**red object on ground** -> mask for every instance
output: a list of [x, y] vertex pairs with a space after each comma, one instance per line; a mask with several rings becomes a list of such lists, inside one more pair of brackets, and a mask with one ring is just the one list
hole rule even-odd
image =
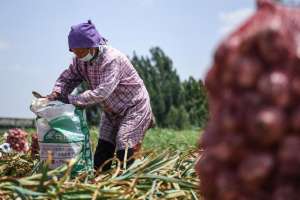
[[39, 147], [37, 134], [35, 133], [36, 134], [32, 134], [31, 137], [31, 145], [30, 147], [31, 155], [34, 159], [36, 155], [39, 154]]
[[11, 129], [7, 132], [8, 134], [6, 140], [6, 142], [10, 144], [10, 147], [14, 150], [18, 152], [27, 152], [29, 149], [29, 147], [27, 139], [28, 133], [20, 129], [14, 128], [15, 129]]

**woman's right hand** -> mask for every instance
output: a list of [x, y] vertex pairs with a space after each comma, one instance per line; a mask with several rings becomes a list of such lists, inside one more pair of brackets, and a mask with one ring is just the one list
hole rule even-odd
[[50, 94], [44, 97], [46, 98], [50, 101], [52, 101], [59, 100], [61, 97], [60, 93], [53, 91], [55, 92], [53, 92]]

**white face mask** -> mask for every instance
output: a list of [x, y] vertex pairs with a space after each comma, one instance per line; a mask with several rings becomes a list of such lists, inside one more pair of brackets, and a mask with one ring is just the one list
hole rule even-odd
[[93, 55], [89, 52], [87, 55], [81, 58], [78, 59], [82, 61], [84, 62], [87, 62], [91, 60], [93, 57]]

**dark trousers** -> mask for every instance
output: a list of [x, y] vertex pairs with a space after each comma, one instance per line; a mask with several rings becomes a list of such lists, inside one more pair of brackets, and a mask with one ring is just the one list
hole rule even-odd
[[[116, 151], [116, 146], [113, 144], [107, 141], [99, 139], [98, 142], [94, 156], [94, 168], [95, 170], [99, 170], [100, 167], [102, 167], [102, 171], [108, 171], [110, 168], [111, 170], [112, 161], [107, 162], [103, 167], [103, 165], [105, 162], [114, 157], [115, 149]], [[129, 148], [127, 154], [127, 162], [126, 164], [128, 168], [134, 161], [134, 159], [130, 159], [133, 155], [134, 154], [134, 150], [133, 148]], [[125, 154], [125, 150], [118, 150], [116, 154], [117, 154], [117, 158], [122, 162], [124, 161]]]

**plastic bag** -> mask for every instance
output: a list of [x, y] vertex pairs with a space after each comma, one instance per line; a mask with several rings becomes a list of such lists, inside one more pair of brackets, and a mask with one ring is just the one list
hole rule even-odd
[[33, 99], [30, 109], [37, 115], [36, 122], [37, 132], [40, 149], [40, 160], [47, 160], [49, 150], [52, 155], [52, 162], [50, 166], [51, 169], [56, 168], [67, 162], [68, 160], [79, 157], [78, 161], [73, 168], [72, 175], [75, 175], [83, 171], [93, 171], [93, 166], [92, 151], [91, 149], [89, 131], [84, 115], [84, 111], [70, 104], [66, 104], [59, 101], [49, 101], [44, 98]]

